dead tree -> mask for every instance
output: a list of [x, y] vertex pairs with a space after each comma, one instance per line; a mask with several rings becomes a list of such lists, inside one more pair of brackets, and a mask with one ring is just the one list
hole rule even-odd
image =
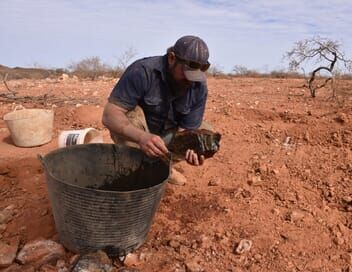
[[117, 69], [123, 71], [121, 72], [125, 71], [128, 65], [131, 61], [133, 59], [137, 56], [137, 50], [133, 47], [132, 46], [128, 48], [118, 57], [118, 62]]
[[[299, 68], [303, 69], [303, 65], [308, 65], [319, 66], [312, 71], [307, 79], [307, 83], [303, 87], [308, 88], [312, 97], [316, 97], [316, 91], [321, 88], [326, 86], [330, 82], [333, 93], [335, 96], [335, 90], [334, 86], [335, 78], [334, 70], [336, 67], [337, 63], [341, 63], [347, 71], [351, 71], [352, 65], [352, 61], [345, 58], [345, 54], [340, 49], [341, 45], [339, 42], [324, 38], [317, 37], [296, 42], [293, 48], [284, 55], [289, 61], [289, 67], [291, 71], [295, 71]], [[327, 72], [328, 75], [324, 77], [323, 83], [319, 84], [317, 77], [323, 71]]]

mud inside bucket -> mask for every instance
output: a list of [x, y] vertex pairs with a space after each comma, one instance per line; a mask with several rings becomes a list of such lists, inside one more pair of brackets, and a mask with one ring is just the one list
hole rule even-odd
[[100, 249], [105, 251], [111, 256], [123, 256], [143, 244], [149, 231], [153, 218], [165, 188], [166, 181], [169, 175], [170, 165], [163, 160], [147, 158], [140, 150], [129, 147], [121, 147], [111, 144], [91, 144], [87, 145], [79, 145], [58, 149], [41, 158], [45, 168], [47, 184], [57, 230], [59, 234], [60, 240], [65, 247], [74, 252], [83, 253], [95, 251]]

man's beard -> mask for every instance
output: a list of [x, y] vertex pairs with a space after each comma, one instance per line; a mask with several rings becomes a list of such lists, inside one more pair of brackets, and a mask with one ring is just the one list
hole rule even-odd
[[193, 82], [186, 80], [187, 79], [181, 80], [175, 80], [173, 76], [173, 73], [177, 64], [176, 62], [174, 65], [174, 66], [168, 69], [166, 74], [168, 85], [173, 95], [179, 97], [177, 96], [182, 96], [186, 94], [188, 90], [192, 85]]

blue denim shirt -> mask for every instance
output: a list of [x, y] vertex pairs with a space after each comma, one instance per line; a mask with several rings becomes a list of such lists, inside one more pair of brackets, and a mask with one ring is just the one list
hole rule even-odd
[[185, 95], [177, 97], [173, 96], [166, 79], [167, 60], [167, 56], [161, 56], [151, 57], [138, 60], [128, 67], [110, 94], [109, 101], [127, 110], [132, 110], [138, 105], [143, 109], [150, 132], [161, 136], [166, 130], [178, 127], [186, 129], [195, 129], [200, 127], [203, 118], [208, 90], [205, 82], [194, 82]]

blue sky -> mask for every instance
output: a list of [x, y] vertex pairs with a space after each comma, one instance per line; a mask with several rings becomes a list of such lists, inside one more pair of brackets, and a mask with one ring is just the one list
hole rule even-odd
[[116, 66], [119, 57], [129, 48], [134, 48], [137, 53], [136, 58], [155, 55], [162, 55], [180, 36], [190, 34], [199, 36], [207, 42], [210, 50], [210, 61], [223, 70], [229, 72], [236, 65], [241, 65], [264, 72], [287, 67], [287, 63], [282, 61], [282, 55], [293, 46], [294, 42], [318, 35], [340, 41], [347, 56], [352, 57], [352, 1], [348, 0], [251, 0], [236, 1], [232, 0], [189, 0], [166, 1], [162, 0], [128, 0], [122, 1], [114, 0], [2, 0], [0, 3], [0, 64], [13, 67], [20, 66], [66, 67], [71, 63], [87, 57], [98, 56], [105, 62]]

